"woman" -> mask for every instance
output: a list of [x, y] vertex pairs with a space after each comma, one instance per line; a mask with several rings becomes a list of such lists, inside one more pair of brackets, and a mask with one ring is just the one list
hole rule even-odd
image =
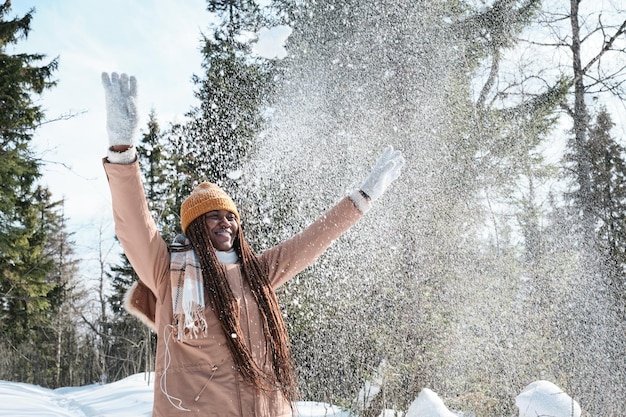
[[133, 139], [137, 125], [136, 97], [137, 87], [135, 78], [104, 73], [102, 77], [106, 100], [109, 149], [103, 162], [111, 190], [116, 233], [128, 258], [140, 279], [127, 294], [127, 308], [157, 332], [156, 378], [153, 416], [292, 416], [291, 404], [297, 397], [297, 380], [286, 329], [275, 293], [276, 289], [312, 263], [343, 233], [359, 220], [371, 205], [400, 174], [404, 161], [399, 151], [387, 148], [359, 190], [354, 191], [302, 232], [257, 257], [243, 236], [238, 210], [232, 199], [214, 183], [199, 184], [181, 206], [182, 234], [169, 247], [161, 237], [149, 212], [140, 176]]

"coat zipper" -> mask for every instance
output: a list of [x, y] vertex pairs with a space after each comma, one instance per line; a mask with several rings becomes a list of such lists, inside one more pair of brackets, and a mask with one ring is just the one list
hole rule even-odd
[[194, 399], [194, 400], [196, 403], [199, 399], [201, 395], [213, 378], [218, 368], [215, 364], [212, 368], [212, 372], [206, 383], [204, 385], [200, 391]]

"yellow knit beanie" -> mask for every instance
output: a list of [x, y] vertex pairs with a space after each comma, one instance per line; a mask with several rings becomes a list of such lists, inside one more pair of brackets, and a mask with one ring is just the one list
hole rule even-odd
[[198, 217], [207, 212], [218, 210], [226, 210], [234, 214], [240, 222], [239, 214], [235, 204], [231, 198], [217, 185], [209, 182], [202, 182], [194, 189], [190, 196], [185, 199], [182, 204], [180, 212], [183, 234], [191, 222]]

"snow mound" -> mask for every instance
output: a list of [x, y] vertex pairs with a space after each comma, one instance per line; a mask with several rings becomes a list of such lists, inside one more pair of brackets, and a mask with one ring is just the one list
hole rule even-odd
[[562, 417], [581, 417], [581, 409], [579, 404], [557, 386], [549, 381], [541, 380], [529, 384], [516, 398], [516, 405], [520, 411], [519, 417], [535, 417], [539, 416]]
[[0, 414], [9, 416], [30, 416], [51, 417], [55, 416], [64, 417], [73, 417], [79, 415], [68, 410], [67, 404], [63, 404], [61, 400], [56, 397], [55, 393], [51, 390], [28, 384], [0, 381]]
[[53, 390], [33, 385], [13, 382], [0, 381], [0, 415], [16, 417], [26, 416], [47, 417], [86, 417], [90, 416], [111, 417], [123, 415], [127, 417], [150, 417], [152, 413], [153, 387], [146, 382], [146, 374], [136, 374], [122, 380], [107, 385], [95, 384], [79, 387], [70, 387]]
[[416, 399], [410, 406], [406, 414], [406, 417], [458, 417], [458, 415], [450, 411], [436, 393], [427, 388], [424, 387]]

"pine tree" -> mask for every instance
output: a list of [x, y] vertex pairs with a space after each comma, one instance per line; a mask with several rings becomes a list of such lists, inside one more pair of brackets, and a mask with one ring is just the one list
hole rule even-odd
[[0, 303], [0, 332], [2, 339], [0, 350], [4, 361], [0, 378], [18, 380], [50, 387], [81, 382], [79, 361], [80, 337], [77, 333], [76, 299], [79, 295], [75, 279], [77, 268], [71, 236], [67, 231], [62, 201], [55, 200], [48, 189], [37, 183], [41, 175], [39, 162], [31, 147], [33, 133], [46, 116], [33, 98], [56, 84], [51, 77], [57, 67], [57, 60], [40, 65], [46, 56], [39, 54], [7, 54], [7, 47], [26, 37], [30, 30], [33, 11], [20, 18], [7, 19], [11, 6], [10, 1], [5, 1], [0, 7]]
[[77, 272], [77, 260], [74, 256], [74, 249], [70, 234], [66, 230], [66, 220], [63, 214], [63, 201], [50, 202], [51, 194], [46, 189], [40, 189], [41, 197], [46, 204], [39, 207], [46, 240], [44, 247], [45, 257], [49, 260], [51, 267], [45, 279], [51, 290], [45, 295], [49, 306], [44, 316], [31, 323], [28, 338], [21, 344], [20, 355], [16, 355], [13, 374], [17, 379], [53, 388], [75, 384], [82, 381], [74, 378], [80, 368], [80, 358], [76, 357], [81, 341], [78, 332], [78, 300], [81, 296], [76, 278]]
[[188, 113], [190, 121], [174, 129], [171, 135], [172, 145], [176, 152], [172, 157], [174, 165], [174, 186], [171, 191], [179, 199], [173, 204], [176, 211], [185, 196], [189, 195], [194, 185], [203, 181], [211, 181], [225, 188], [236, 201], [240, 201], [238, 188], [245, 164], [254, 148], [255, 139], [263, 124], [262, 107], [271, 88], [272, 64], [262, 59], [251, 57], [250, 41], [240, 40], [245, 32], [256, 32], [262, 20], [259, 8], [253, 0], [232, 0], [227, 1], [207, 1], [209, 12], [216, 13], [220, 20], [210, 35], [204, 36], [202, 48], [204, 75], [192, 77], [197, 89], [194, 96], [201, 102]]
[[[599, 110], [595, 126], [592, 118], [594, 101], [590, 97], [616, 96], [620, 100], [624, 93], [625, 69], [617, 64], [625, 55], [619, 43], [626, 33], [626, 23], [621, 8], [617, 5], [588, 9], [578, 0], [570, 0], [567, 9], [559, 8], [559, 17], [547, 12], [545, 24], [554, 39], [548, 43], [564, 50], [570, 59], [568, 88], [570, 96], [560, 104], [572, 125], [571, 136], [566, 149], [566, 164], [563, 171], [571, 186], [564, 197], [568, 209], [566, 222], [572, 227], [568, 230], [568, 240], [572, 241], [572, 254], [577, 261], [574, 270], [562, 271], [567, 283], [560, 309], [557, 339], [562, 341], [555, 374], [564, 381], [569, 381], [571, 391], [578, 391], [582, 403], [586, 403], [586, 411], [592, 415], [625, 414], [626, 404], [618, 399], [626, 397], [626, 389], [618, 378], [626, 372], [623, 353], [626, 347], [623, 295], [620, 301], [620, 274], [610, 253], [611, 227], [616, 227], [620, 217], [612, 218], [623, 204], [613, 199], [612, 193], [620, 193], [615, 186], [621, 178], [620, 160], [614, 158], [620, 153], [609, 141], [610, 119]], [[615, 387], [611, 396], [604, 395], [607, 386]], [[615, 178], [608, 178], [609, 171]]]
[[158, 228], [166, 242], [171, 242], [176, 233], [180, 219], [179, 212], [175, 206], [171, 183], [173, 175], [169, 161], [171, 161], [173, 149], [167, 149], [166, 136], [160, 129], [156, 112], [152, 109], [147, 125], [147, 132], [143, 135], [138, 147], [138, 156], [141, 169], [147, 201]]
[[612, 284], [612, 292], [626, 304], [626, 282], [623, 277], [626, 270], [626, 179], [626, 149], [611, 136], [611, 130], [614, 125], [606, 108], [602, 108], [597, 115], [594, 124], [589, 132], [589, 151], [591, 163], [591, 187], [593, 210], [597, 225], [597, 239], [603, 250], [608, 261], [604, 263], [609, 269], [606, 274], [610, 277]]
[[48, 297], [56, 286], [45, 279], [55, 266], [53, 261], [44, 250], [48, 241], [47, 216], [53, 204], [48, 193], [44, 188], [37, 186], [36, 181], [40, 177], [39, 164], [30, 147], [33, 132], [45, 116], [32, 97], [55, 85], [51, 78], [58, 65], [56, 59], [45, 65], [37, 66], [45, 57], [40, 54], [7, 54], [7, 47], [28, 35], [32, 16], [32, 11], [21, 18], [7, 19], [11, 4], [9, 0], [0, 5], [0, 334], [7, 343], [22, 341], [29, 337], [29, 330], [43, 318], [52, 307], [51, 301]]

